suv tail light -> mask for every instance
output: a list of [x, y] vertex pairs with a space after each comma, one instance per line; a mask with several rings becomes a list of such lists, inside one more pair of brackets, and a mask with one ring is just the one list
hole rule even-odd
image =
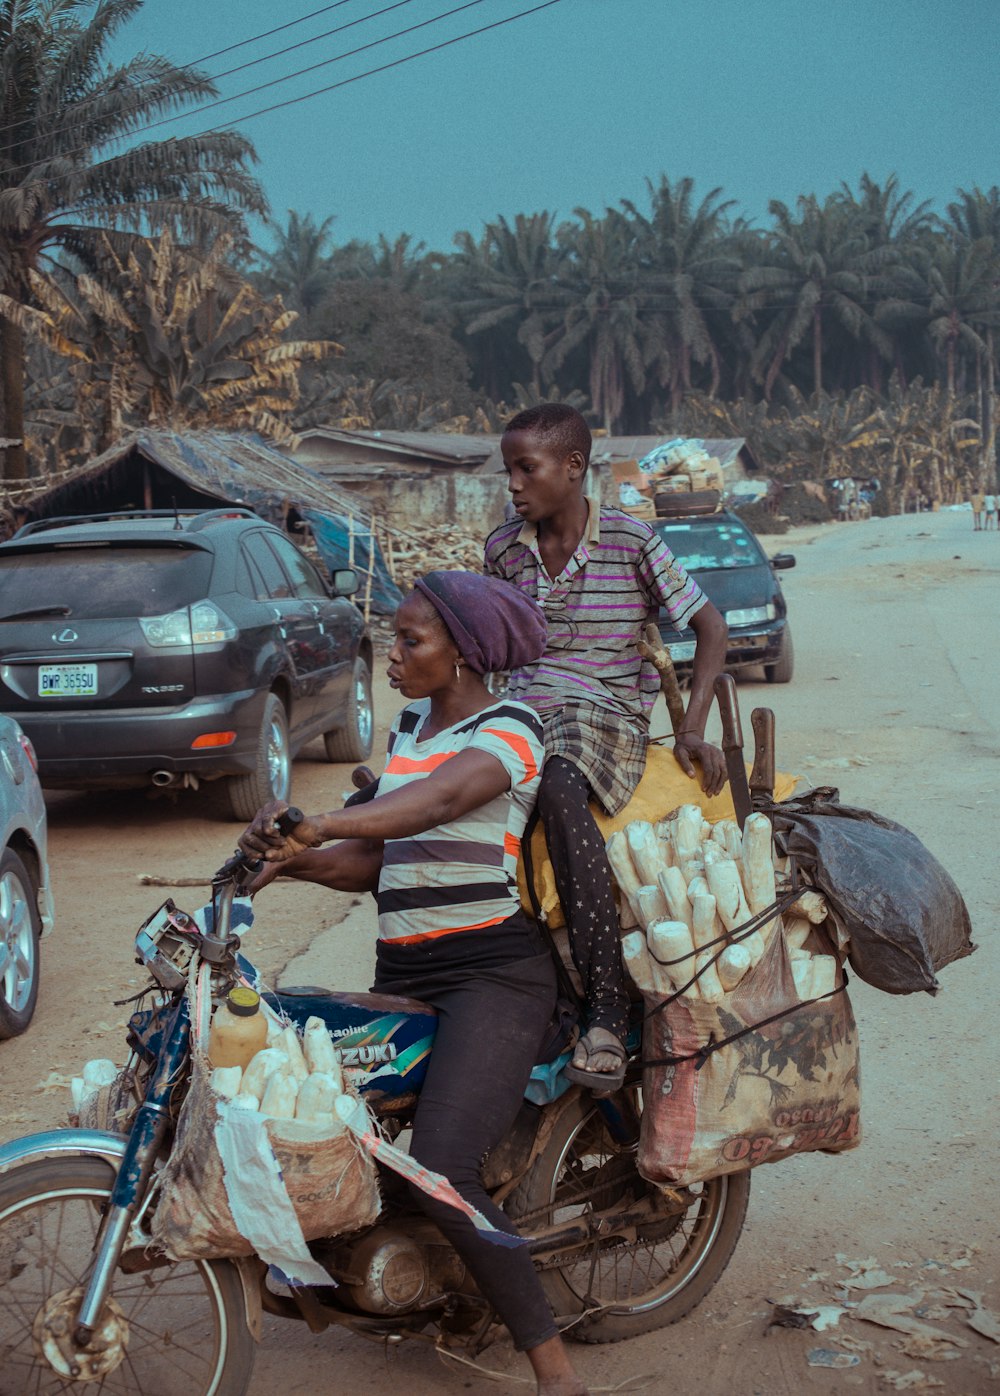
[[140, 623], [147, 642], [154, 647], [189, 646], [207, 646], [219, 644], [237, 637], [237, 629], [225, 613], [212, 602], [202, 601], [162, 616], [140, 618]]

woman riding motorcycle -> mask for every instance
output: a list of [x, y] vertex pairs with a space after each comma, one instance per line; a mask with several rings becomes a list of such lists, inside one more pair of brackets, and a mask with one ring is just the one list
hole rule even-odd
[[[527, 705], [493, 698], [483, 676], [531, 663], [544, 652], [546, 627], [542, 609], [507, 583], [473, 573], [441, 571], [421, 578], [397, 611], [388, 671], [390, 682], [409, 702], [392, 724], [384, 773], [371, 801], [303, 819], [288, 838], [277, 833], [274, 820], [287, 806], [277, 801], [261, 809], [240, 840], [243, 850], [267, 860], [257, 890], [279, 874], [347, 891], [377, 890], [379, 925], [374, 991], [414, 997], [434, 1006], [439, 1016], [434, 1050], [416, 1111], [410, 1152], [420, 1163], [442, 1174], [500, 1231], [516, 1238], [516, 1228], [482, 1188], [481, 1159], [508, 1133], [556, 1003], [554, 965], [536, 925], [521, 911], [515, 876], [522, 834], [537, 797], [544, 748], [539, 720]], [[414, 1198], [444, 1233], [532, 1366], [540, 1396], [586, 1396], [586, 1389], [572, 1368], [527, 1248], [490, 1242], [458, 1211], [414, 1189]]]

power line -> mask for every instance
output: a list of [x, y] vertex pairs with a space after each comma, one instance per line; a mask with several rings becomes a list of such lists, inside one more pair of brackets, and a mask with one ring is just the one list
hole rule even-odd
[[[352, 21], [311, 37], [212, 75], [209, 80], [215, 83], [219, 80], [315, 43], [411, 3], [414, 0], [395, 0], [395, 2]], [[344, 4], [346, 0], [339, 0]], [[180, 113], [186, 115], [191, 113]]]
[[259, 41], [299, 25], [330, 11], [340, 8], [353, 0], [335, 0], [335, 3], [331, 3], [298, 18], [203, 56], [181, 66], [185, 68], [192, 68]]
[[[369, 48], [404, 35], [457, 11], [452, 11], [426, 21], [409, 29], [404, 29], [375, 41], [279, 78], [225, 98], [218, 98], [136, 127], [129, 135], [136, 136], [167, 123], [183, 119], [254, 93], [364, 51]], [[207, 77], [208, 81], [213, 82], [298, 49], [313, 44], [409, 4], [414, 0], [395, 0], [390, 4], [311, 38]], [[61, 153], [59, 158], [67, 158], [91, 149], [90, 141]], [[68, 129], [81, 132], [104, 120], [104, 116], [94, 120], [83, 120]], [[96, 94], [79, 105], [89, 106], [105, 100], [107, 94]], [[13, 174], [25, 169], [35, 168], [34, 163], [8, 167], [6, 173]], [[16, 128], [20, 123], [12, 123], [0, 129], [0, 133]], [[190, 64], [176, 71], [193, 71]], [[469, 0], [469, 3], [481, 3], [481, 0]], [[143, 84], [139, 84], [135, 90], [141, 91]], [[148, 85], [154, 85], [156, 80], [151, 79]], [[338, 0], [339, 5], [349, 0]]]
[[[217, 98], [185, 111], [170, 115], [137, 127], [128, 133], [129, 138], [140, 136], [163, 125], [187, 118], [193, 118], [202, 113], [281, 84], [308, 73], [328, 66], [424, 28], [482, 3], [484, 0], [465, 0], [463, 3], [452, 9], [438, 14], [418, 23], [336, 55], [283, 76], [255, 86], [227, 97]], [[87, 142], [60, 153], [57, 159], [66, 160], [76, 155], [85, 153], [91, 149], [91, 143]], [[36, 169], [41, 162], [27, 162], [20, 165], [9, 166], [2, 172], [9, 176], [28, 170]], [[365, 16], [365, 20], [409, 4], [412, 0], [397, 0], [384, 9]], [[59, 182], [59, 177], [51, 177], [44, 182], [50, 186]], [[208, 134], [230, 128], [224, 126], [197, 135]], [[70, 127], [71, 131], [75, 129], [86, 130], [88, 123], [84, 121], [78, 128]], [[118, 157], [111, 157], [98, 163], [105, 164]], [[265, 110], [273, 110], [284, 104], [278, 104]], [[352, 24], [360, 23], [364, 20], [356, 20]], [[198, 139], [196, 135], [187, 139]], [[558, 0], [549, 0], [550, 4]], [[319, 89], [323, 91], [333, 89]], [[352, 27], [348, 25], [341, 28]], [[424, 52], [434, 51], [430, 49]]]
[[[483, 0], [466, 0], [460, 5], [408, 27], [377, 39], [353, 49], [226, 97], [218, 98], [186, 111], [173, 114], [137, 128], [133, 135], [139, 135], [167, 124], [194, 116], [269, 89], [304, 75], [330, 66], [347, 58], [352, 57], [398, 38], [403, 37], [483, 3]], [[407, 4], [411, 0], [396, 0], [396, 2], [375, 14], [383, 14]]]
[[[310, 100], [314, 97], [336, 90], [380, 73], [385, 72], [433, 53], [441, 51], [465, 40], [499, 28], [558, 4], [562, 0], [542, 0], [542, 2], [512, 15], [465, 33], [340, 81], [287, 100], [248, 113], [238, 118], [239, 123]], [[234, 122], [197, 132], [195, 138], [232, 129]]]
[[[355, 0], [337, 0], [300, 18], [255, 35], [188, 63], [174, 66], [177, 73], [193, 72], [201, 64], [254, 43], [350, 3]], [[214, 81], [237, 71], [280, 55], [302, 45], [292, 45], [273, 54], [265, 55], [248, 63], [209, 77], [208, 81]], [[96, 105], [105, 100], [107, 93], [94, 94], [83, 99], [77, 104], [79, 109]], [[144, 87], [155, 86], [159, 79], [151, 78], [135, 85], [137, 91], [141, 91]], [[305, 44], [318, 41], [340, 30], [333, 29], [301, 43]], [[15, 122], [0, 126], [0, 134], [18, 128], [22, 123]], [[354, 25], [365, 21], [362, 20], [353, 21]], [[81, 130], [89, 123], [82, 122]], [[401, 0], [402, 4], [410, 0]], [[363, 18], [374, 17], [369, 15]]]
[[[293, 106], [427, 56], [469, 39], [500, 28], [558, 4], [562, 0], [542, 0], [542, 2], [499, 20], [466, 32], [361, 73], [289, 99], [263, 107], [239, 117], [233, 121], [199, 131], [183, 138], [187, 140], [197, 140], [207, 136], [233, 130], [237, 125], [264, 115]], [[107, 167], [131, 154], [131, 149], [99, 162], [91, 168], [96, 171]], [[72, 177], [66, 176], [49, 176], [39, 181], [51, 189]], [[9, 174], [36, 168], [36, 164], [9, 167], [4, 173]], [[468, 2], [447, 13], [452, 14], [481, 2], [481, 0], [466, 0]], [[91, 148], [84, 146], [62, 154], [62, 159]], [[435, 20], [430, 20], [415, 28], [424, 27]], [[197, 115], [197, 110], [184, 115]], [[448, 15], [438, 15], [435, 19], [444, 18]]]

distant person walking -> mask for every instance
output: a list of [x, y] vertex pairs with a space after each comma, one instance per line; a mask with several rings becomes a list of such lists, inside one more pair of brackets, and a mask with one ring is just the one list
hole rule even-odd
[[984, 501], [984, 515], [985, 521], [984, 525], [985, 529], [997, 528], [997, 500], [995, 495], [991, 494], [986, 494]]
[[971, 493], [970, 500], [974, 525], [974, 531], [980, 531], [983, 526], [983, 515], [985, 499], [984, 493]]

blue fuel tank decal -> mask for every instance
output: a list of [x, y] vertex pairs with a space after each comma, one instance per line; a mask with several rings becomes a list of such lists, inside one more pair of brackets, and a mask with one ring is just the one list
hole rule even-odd
[[312, 987], [298, 987], [265, 994], [266, 1001], [302, 1028], [309, 1017], [320, 1017], [328, 1028], [345, 1075], [360, 1092], [368, 1096], [368, 1103], [378, 1112], [388, 1113], [414, 1102], [424, 1080], [437, 1025], [437, 1011], [415, 1000], [383, 994], [334, 992]]

